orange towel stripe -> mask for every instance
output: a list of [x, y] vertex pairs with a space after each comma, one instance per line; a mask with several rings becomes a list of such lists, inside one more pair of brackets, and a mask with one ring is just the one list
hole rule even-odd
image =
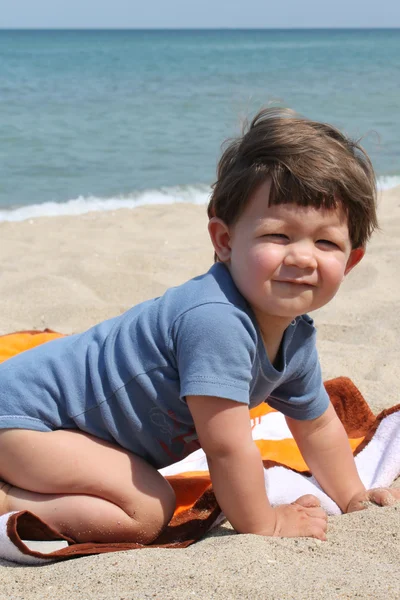
[[63, 334], [50, 331], [37, 332], [33, 331], [24, 331], [11, 334], [0, 336], [0, 362], [1, 362], [19, 353], [39, 345], [56, 338], [63, 337]]
[[176, 493], [176, 509], [174, 514], [176, 515], [191, 508], [211, 484], [209, 473], [206, 471], [193, 471], [166, 477]]
[[[255, 442], [259, 450], [263, 460], [269, 460], [280, 463], [290, 468], [300, 472], [308, 471], [309, 470], [297, 446], [296, 442], [292, 439], [284, 439], [280, 440], [256, 440]], [[364, 437], [349, 440], [353, 453], [356, 449], [364, 439]]]

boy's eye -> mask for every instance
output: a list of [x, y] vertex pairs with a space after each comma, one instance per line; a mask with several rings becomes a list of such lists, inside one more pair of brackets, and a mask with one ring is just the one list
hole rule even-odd
[[268, 238], [266, 239], [271, 239], [271, 241], [277, 241], [277, 242], [281, 241], [285, 241], [289, 240], [288, 236], [284, 234], [278, 233], [268, 233], [270, 234], [266, 234], [262, 237]]
[[318, 240], [317, 239], [317, 244], [327, 247], [335, 249], [339, 248], [339, 246], [334, 242], [330, 240], [322, 239]]

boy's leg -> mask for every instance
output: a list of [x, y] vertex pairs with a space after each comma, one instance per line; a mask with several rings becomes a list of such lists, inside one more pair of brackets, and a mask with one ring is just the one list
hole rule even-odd
[[166, 480], [151, 466], [138, 456], [93, 436], [74, 430], [60, 430], [52, 432], [40, 432], [29, 430], [10, 429], [0, 431], [0, 479], [9, 484], [0, 491], [0, 513], [10, 510], [30, 510], [61, 532], [79, 541], [101, 541], [106, 542], [129, 541], [148, 543], [157, 537], [172, 516], [175, 506], [174, 492]]

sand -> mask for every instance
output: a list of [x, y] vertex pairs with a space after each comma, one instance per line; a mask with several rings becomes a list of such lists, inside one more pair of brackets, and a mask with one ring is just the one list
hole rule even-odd
[[[0, 599], [132, 600], [150, 598], [162, 600], [201, 599], [298, 599], [345, 598], [398, 599], [400, 595], [400, 510], [399, 506], [330, 518], [328, 542], [323, 543], [310, 539], [281, 539], [235, 534], [227, 524], [186, 550], [149, 549], [90, 557], [42, 567], [22, 567], [0, 560]], [[166, 289], [208, 269], [212, 261], [212, 252], [206, 231], [205, 207], [189, 205], [147, 207], [73, 217], [43, 218], [17, 223], [0, 223], [0, 251], [2, 270], [0, 281], [0, 333], [26, 329], [50, 328], [66, 333], [81, 331], [102, 320], [120, 313], [137, 302], [160, 294]], [[400, 254], [400, 187], [385, 193], [380, 200], [381, 231], [374, 236], [364, 260], [346, 280], [335, 301], [313, 315], [319, 331], [319, 349], [325, 379], [340, 375], [350, 375], [376, 413], [399, 402], [400, 358], [398, 343], [400, 336], [398, 258]]]

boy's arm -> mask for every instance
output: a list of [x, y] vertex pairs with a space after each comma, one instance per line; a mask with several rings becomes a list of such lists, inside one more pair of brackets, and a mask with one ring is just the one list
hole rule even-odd
[[254, 533], [262, 535], [307, 536], [325, 539], [326, 519], [324, 511], [315, 505], [306, 507], [300, 503], [279, 507], [275, 509], [271, 507], [266, 494], [262, 461], [257, 447], [252, 439], [248, 405], [223, 398], [203, 396], [188, 396], [186, 400], [193, 417], [199, 440], [207, 458], [214, 491], [222, 510], [235, 529], [240, 533]]
[[310, 421], [299, 421], [286, 417], [287, 424], [309, 468], [325, 492], [336, 502], [343, 512], [346, 512], [353, 498], [365, 495], [366, 490], [359, 477], [346, 432], [331, 403], [327, 410], [319, 417]]

